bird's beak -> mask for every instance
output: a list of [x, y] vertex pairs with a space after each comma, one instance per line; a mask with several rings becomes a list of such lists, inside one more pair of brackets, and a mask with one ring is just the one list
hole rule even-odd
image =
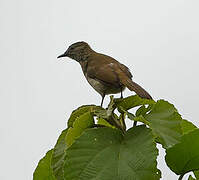
[[59, 56], [56, 58], [67, 57], [65, 56], [67, 55], [63, 54]]
[[57, 57], [58, 58], [67, 57], [68, 55], [68, 51], [65, 52], [65, 53]]

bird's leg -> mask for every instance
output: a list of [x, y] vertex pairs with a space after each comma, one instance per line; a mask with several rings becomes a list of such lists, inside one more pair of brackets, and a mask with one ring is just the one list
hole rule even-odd
[[102, 96], [101, 107], [102, 107], [105, 95], [105, 94], [104, 92]]
[[121, 97], [119, 98], [123, 99], [123, 94], [121, 90]]
[[137, 125], [137, 121], [134, 121], [133, 126], [133, 127]]
[[122, 86], [121, 88], [121, 97], [119, 98], [123, 99], [123, 95]]

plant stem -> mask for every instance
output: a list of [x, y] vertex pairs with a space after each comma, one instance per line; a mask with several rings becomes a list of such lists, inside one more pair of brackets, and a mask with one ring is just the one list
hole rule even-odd
[[111, 120], [112, 120], [115, 126], [123, 131], [125, 131], [123, 128], [123, 127], [119, 121], [115, 118], [113, 114], [111, 116]]
[[122, 115], [121, 122], [122, 125], [124, 130], [126, 130], [125, 117], [124, 113], [120, 114]]

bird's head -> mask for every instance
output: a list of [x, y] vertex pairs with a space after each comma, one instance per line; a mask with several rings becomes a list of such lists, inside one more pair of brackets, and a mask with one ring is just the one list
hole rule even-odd
[[92, 50], [88, 44], [88, 43], [81, 41], [83, 42], [77, 42], [69, 46], [67, 50], [66, 49], [65, 53], [57, 57], [58, 58], [65, 57], [69, 57], [79, 62], [86, 59], [93, 50]]

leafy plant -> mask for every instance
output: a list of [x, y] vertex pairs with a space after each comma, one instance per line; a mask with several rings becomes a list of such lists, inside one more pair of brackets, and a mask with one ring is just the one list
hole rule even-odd
[[[161, 177], [161, 173], [157, 166], [158, 150], [155, 145], [159, 142], [166, 151], [165, 159], [168, 166], [178, 177], [179, 180], [188, 172], [193, 172], [195, 176], [190, 175], [188, 180], [195, 180], [199, 179], [199, 129], [189, 121], [182, 119], [176, 108], [171, 104], [164, 100], [155, 101], [143, 99], [136, 95], [121, 99], [114, 99], [112, 95], [110, 102], [106, 109], [93, 105], [88, 105], [82, 106], [73, 111], [68, 121], [68, 127], [61, 134], [55, 146], [52, 150], [48, 151], [45, 157], [41, 159], [33, 175], [33, 180], [108, 180], [112, 179], [117, 180], [159, 180]], [[133, 127], [127, 130], [125, 121], [128, 119], [131, 120]], [[138, 109], [133, 114], [132, 111], [134, 108]]]

